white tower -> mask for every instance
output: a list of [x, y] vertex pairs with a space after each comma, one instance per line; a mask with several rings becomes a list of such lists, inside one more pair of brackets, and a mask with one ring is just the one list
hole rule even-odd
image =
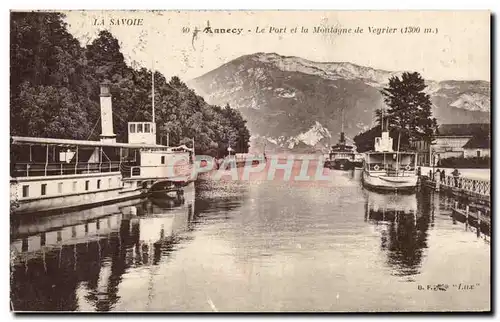
[[112, 102], [112, 97], [110, 91], [110, 86], [108, 82], [104, 82], [100, 84], [100, 96], [101, 118], [101, 142], [116, 143], [116, 136], [113, 131], [113, 125]]

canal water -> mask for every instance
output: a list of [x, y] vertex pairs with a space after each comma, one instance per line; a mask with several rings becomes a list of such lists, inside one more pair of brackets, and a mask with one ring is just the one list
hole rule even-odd
[[150, 198], [59, 214], [42, 214], [34, 218], [14, 218], [11, 222], [11, 308], [16, 311], [181, 311], [284, 312], [449, 311], [490, 310], [490, 236], [452, 217], [453, 200], [427, 191], [407, 195], [381, 194], [363, 189], [360, 180], [360, 171], [325, 170], [331, 179], [321, 184], [308, 184], [278, 180], [215, 180], [208, 175], [196, 182], [194, 191], [175, 197]]

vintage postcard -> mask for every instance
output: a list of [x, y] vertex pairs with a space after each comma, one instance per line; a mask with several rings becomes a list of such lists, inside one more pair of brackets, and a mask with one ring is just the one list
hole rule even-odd
[[491, 166], [490, 11], [73, 11], [10, 11], [10, 307], [13, 312], [51, 311], [206, 312], [491, 312]]

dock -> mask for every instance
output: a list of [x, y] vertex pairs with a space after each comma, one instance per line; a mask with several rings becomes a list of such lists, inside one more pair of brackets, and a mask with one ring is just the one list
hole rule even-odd
[[442, 178], [438, 176], [421, 175], [419, 178], [420, 186], [434, 190], [436, 192], [445, 194], [451, 197], [455, 200], [452, 208], [453, 216], [461, 221], [465, 222], [478, 228], [478, 232], [483, 231], [491, 234], [491, 184], [489, 180], [483, 180], [472, 178], [463, 177], [445, 176]]
[[431, 188], [436, 191], [448, 193], [454, 195], [455, 197], [459, 197], [471, 199], [479, 203], [490, 206], [491, 198], [491, 184], [489, 180], [482, 180], [473, 178], [448, 176], [442, 178], [438, 176], [432, 177], [425, 175], [420, 175], [420, 182], [421, 184]]

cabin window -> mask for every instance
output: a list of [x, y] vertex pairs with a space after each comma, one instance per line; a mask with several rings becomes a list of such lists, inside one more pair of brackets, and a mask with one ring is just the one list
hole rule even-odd
[[481, 151], [479, 150], [477, 150], [477, 157], [481, 157]]
[[145, 133], [149, 133], [151, 132], [150, 128], [150, 124], [144, 124], [144, 131]]
[[137, 124], [137, 133], [143, 133], [143, 127], [142, 125], [144, 124]]
[[97, 189], [100, 189], [101, 184], [101, 180], [99, 180], [101, 179], [97, 180]]
[[111, 188], [112, 184], [112, 180], [110, 177], [108, 180], [108, 188]]
[[85, 183], [85, 190], [88, 191], [89, 189], [89, 180], [86, 180]]
[[75, 192], [76, 192], [77, 188], [77, 181], [73, 181], [72, 186], [72, 191]]
[[165, 164], [165, 156], [161, 156], [161, 164]]
[[42, 197], [44, 195], [46, 195], [47, 185], [48, 184], [42, 184], [41, 187], [41, 193]]
[[131, 133], [135, 133], [136, 129], [136, 125], [134, 124], [130, 124], [130, 127], [129, 132]]
[[59, 183], [58, 184], [58, 193], [62, 193], [63, 191], [63, 183], [61, 182]]
[[22, 188], [22, 196], [25, 197], [29, 197], [29, 185], [23, 185]]

